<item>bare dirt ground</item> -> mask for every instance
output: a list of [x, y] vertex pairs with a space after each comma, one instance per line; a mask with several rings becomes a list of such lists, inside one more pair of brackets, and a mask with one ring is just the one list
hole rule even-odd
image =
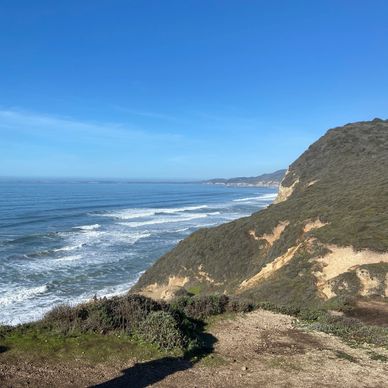
[[147, 386], [166, 387], [339, 387], [388, 387], [388, 362], [371, 359], [371, 351], [388, 357], [387, 350], [373, 347], [352, 348], [333, 336], [318, 332], [308, 332], [294, 326], [292, 317], [259, 310], [233, 319], [218, 321], [210, 327], [209, 334], [214, 340], [214, 348], [212, 353], [193, 364], [185, 360], [169, 357], [154, 361], [137, 362], [133, 360], [119, 364], [85, 365], [75, 362], [52, 365], [48, 364], [42, 365], [20, 361], [12, 364], [0, 355], [0, 387], [85, 387], [89, 386], [106, 387], [143, 387]]

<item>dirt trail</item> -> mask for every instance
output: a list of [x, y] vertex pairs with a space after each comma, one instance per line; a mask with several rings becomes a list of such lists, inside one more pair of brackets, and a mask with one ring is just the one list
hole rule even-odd
[[[388, 387], [388, 363], [371, 359], [369, 353], [372, 348], [351, 348], [335, 337], [317, 332], [307, 332], [297, 328], [293, 325], [291, 317], [260, 310], [233, 319], [221, 321], [213, 325], [210, 332], [217, 340], [214, 346], [214, 352], [197, 363], [192, 365], [186, 361], [167, 357], [161, 360], [135, 363], [133, 359], [121, 365], [99, 365], [89, 366], [73, 364], [64, 364], [52, 366], [41, 366], [28, 363], [13, 365], [2, 363], [0, 353], [0, 386], [5, 387], [33, 386], [46, 387], [80, 387], [97, 385], [97, 387], [143, 387], [147, 386], [166, 387], [317, 387]], [[375, 352], [388, 356], [388, 351], [381, 349], [373, 348]]]

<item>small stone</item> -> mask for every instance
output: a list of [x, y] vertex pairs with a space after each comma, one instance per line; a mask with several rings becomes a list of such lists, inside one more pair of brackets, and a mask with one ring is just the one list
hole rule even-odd
[[244, 365], [241, 369], [243, 370], [241, 371], [246, 371], [249, 369], [245, 366]]

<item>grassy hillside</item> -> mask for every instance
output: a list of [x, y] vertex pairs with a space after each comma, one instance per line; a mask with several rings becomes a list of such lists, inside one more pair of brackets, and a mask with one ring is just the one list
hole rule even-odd
[[277, 202], [265, 209], [252, 215], [215, 228], [199, 230], [180, 243], [177, 247], [158, 260], [140, 279], [134, 290], [151, 296], [168, 297], [182, 288], [196, 293], [214, 291], [240, 294], [277, 303], [311, 304], [315, 305], [337, 297], [352, 295], [387, 297], [388, 281], [387, 277], [388, 265], [388, 226], [388, 121], [376, 119], [369, 122], [359, 122], [332, 129], [305, 151], [290, 167], [281, 185]]

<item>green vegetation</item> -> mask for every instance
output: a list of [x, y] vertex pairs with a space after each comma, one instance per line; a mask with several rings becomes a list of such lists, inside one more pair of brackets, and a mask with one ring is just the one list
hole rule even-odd
[[148, 343], [141, 342], [125, 335], [120, 335], [114, 334], [104, 335], [96, 333], [89, 333], [57, 334], [36, 326], [37, 325], [25, 325], [16, 329], [9, 330], [5, 334], [3, 328], [3, 334], [0, 338], [1, 347], [7, 352], [8, 359], [12, 358], [16, 360], [22, 356], [24, 360], [37, 361], [41, 360], [45, 362], [68, 361], [77, 360], [81, 362], [91, 363], [125, 361], [129, 355], [140, 360], [159, 358], [163, 356], [163, 352], [156, 346]]
[[29, 355], [33, 359], [57, 359], [70, 360], [76, 358], [82, 360], [99, 362], [131, 356], [140, 359], [151, 359], [166, 354], [177, 356], [181, 355], [193, 360], [202, 358], [204, 349], [211, 349], [212, 343], [204, 331], [206, 320], [213, 316], [229, 312], [248, 312], [254, 307], [246, 301], [221, 295], [195, 296], [183, 296], [176, 299], [170, 304], [155, 301], [140, 295], [130, 294], [120, 297], [96, 299], [73, 307], [66, 305], [56, 306], [39, 321], [14, 327], [0, 327], [0, 349], [16, 356], [21, 353]]
[[336, 351], [336, 354], [337, 358], [343, 359], [351, 362], [356, 363], [357, 361], [354, 357], [350, 355], [345, 352], [341, 351]]
[[379, 354], [373, 351], [370, 351], [369, 354], [371, 359], [383, 362], [388, 362], [388, 357], [384, 355]]
[[[378, 120], [360, 122], [333, 129], [312, 145], [289, 167], [289, 171], [282, 183], [283, 187], [293, 187], [293, 193], [286, 201], [275, 204], [250, 216], [210, 229], [202, 229], [194, 233], [157, 261], [141, 278], [134, 288], [135, 293], [153, 283], [167, 284], [170, 276], [188, 277], [189, 281], [185, 286], [187, 290], [195, 290], [194, 294], [218, 292], [231, 295], [237, 292], [241, 283], [257, 274], [265, 265], [302, 243], [293, 259], [271, 276], [245, 292], [245, 296], [258, 301], [267, 300], [277, 304], [295, 304], [299, 306], [319, 307], [323, 303], [322, 295], [317, 289], [314, 271], [319, 269], [314, 260], [328, 252], [327, 245], [352, 246], [357, 250], [368, 249], [379, 252], [388, 251], [388, 137], [388, 121]], [[354, 296], [360, 291], [361, 285], [355, 273], [345, 273], [334, 281], [335, 292], [340, 296]], [[252, 238], [252, 233], [258, 236], [271, 233], [281, 221], [289, 221], [288, 225], [278, 239], [271, 245], [263, 240]], [[367, 266], [380, 281], [388, 272], [387, 264], [373, 265]], [[304, 233], [304, 227], [308, 221], [320, 220], [325, 226]], [[199, 267], [208, 274], [208, 278], [201, 277]], [[383, 290], [381, 286], [375, 293], [383, 296]], [[310, 241], [315, 241], [316, 247], [309, 247]], [[343, 287], [344, 281], [348, 287]]]
[[[327, 308], [332, 305], [323, 306], [319, 309], [307, 308], [303, 308], [287, 305], [278, 305], [268, 302], [256, 303], [255, 307], [279, 313], [290, 315], [298, 318], [300, 326], [306, 329], [310, 329], [320, 331], [337, 336], [349, 343], [356, 346], [366, 344], [364, 343], [383, 347], [388, 349], [388, 327], [372, 325], [367, 325], [356, 319], [343, 316], [333, 316]], [[336, 307], [340, 307], [349, 313], [352, 309], [351, 300], [338, 298]]]
[[343, 317], [333, 317], [328, 314], [309, 325], [313, 329], [337, 336], [345, 340], [351, 344], [357, 345], [366, 343], [383, 347], [388, 348], [388, 328], [379, 326], [366, 325], [355, 319]]
[[142, 321], [141, 326], [140, 334], [143, 339], [148, 342], [157, 344], [161, 348], [168, 350], [185, 347], [187, 341], [183, 333], [178, 324], [177, 320], [170, 314], [164, 311], [158, 311], [152, 312]]

